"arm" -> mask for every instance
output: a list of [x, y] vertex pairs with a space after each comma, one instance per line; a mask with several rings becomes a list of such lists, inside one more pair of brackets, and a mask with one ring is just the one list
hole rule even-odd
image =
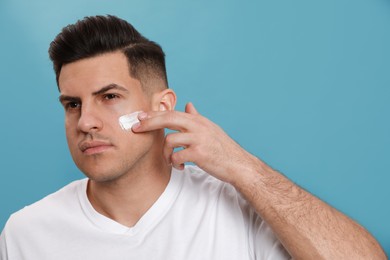
[[[143, 113], [139, 117], [141, 124], [133, 128], [133, 132], [142, 132], [165, 128], [169, 128], [180, 132], [168, 134], [165, 141], [164, 154], [167, 161], [177, 168], [184, 168], [184, 162], [190, 161], [195, 163], [204, 170], [220, 180], [230, 183], [244, 196], [257, 212], [270, 226], [293, 258], [306, 259], [386, 259], [384, 252], [374, 238], [362, 227], [344, 215], [294, 184], [281, 174], [273, 170], [260, 160], [244, 150], [235, 142], [219, 127], [207, 119], [198, 114], [192, 104], [187, 104], [185, 113], [171, 111]], [[186, 149], [173, 153], [173, 149], [177, 147], [183, 147]]]
[[282, 243], [292, 256], [297, 259], [387, 259], [379, 244], [364, 228], [343, 214], [294, 184], [285, 177], [272, 169], [259, 160], [253, 158], [252, 169], [245, 171], [249, 174], [245, 177], [237, 178], [233, 185], [238, 189], [251, 204], [265, 221], [269, 224]]

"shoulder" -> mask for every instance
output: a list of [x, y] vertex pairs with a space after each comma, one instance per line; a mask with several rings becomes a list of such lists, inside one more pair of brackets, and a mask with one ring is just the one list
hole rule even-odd
[[204, 196], [209, 200], [213, 198], [217, 199], [219, 202], [223, 202], [232, 205], [238, 206], [239, 208], [248, 207], [248, 203], [236, 189], [230, 184], [222, 181], [214, 177], [203, 170], [197, 166], [189, 165], [184, 169], [183, 174], [183, 185], [182, 190], [189, 192], [193, 192], [197, 196]]
[[[210, 216], [215, 216], [215, 221], [211, 221], [213, 227], [219, 230], [223, 230], [224, 234], [230, 234], [230, 237], [240, 238], [239, 241], [245, 241], [253, 254], [266, 258], [267, 253], [273, 254], [274, 259], [287, 259], [288, 255], [268, 224], [257, 214], [255, 210], [233, 186], [217, 179], [201, 169], [195, 166], [187, 166], [184, 172], [184, 183], [183, 188], [187, 190], [194, 190], [193, 195], [194, 198], [189, 205], [198, 210], [191, 210], [191, 218], [199, 212], [203, 219], [207, 216], [204, 212], [208, 212]], [[229, 227], [228, 232], [225, 227]]]
[[62, 215], [66, 212], [68, 212], [74, 208], [79, 203], [74, 203], [78, 201], [78, 191], [82, 185], [86, 183], [87, 179], [81, 179], [73, 182], [65, 186], [59, 190], [30, 205], [29, 205], [18, 211], [12, 214], [6, 224], [7, 229], [17, 230], [18, 229], [24, 229], [33, 224], [35, 225], [39, 225], [39, 223], [48, 223], [44, 220], [49, 220], [58, 215]]
[[225, 188], [233, 189], [233, 187], [228, 184], [223, 182], [209, 174], [197, 166], [191, 165], [189, 165], [185, 167], [186, 168], [182, 171], [183, 179], [183, 185], [191, 186], [192, 187], [196, 189], [212, 190], [227, 187]]

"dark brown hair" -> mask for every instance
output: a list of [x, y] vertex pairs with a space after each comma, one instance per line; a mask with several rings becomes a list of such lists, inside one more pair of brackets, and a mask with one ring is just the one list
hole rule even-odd
[[82, 59], [91, 57], [110, 52], [121, 51], [126, 55], [129, 65], [131, 76], [139, 80], [144, 89], [149, 79], [156, 78], [164, 81], [164, 87], [168, 87], [165, 63], [165, 55], [161, 47], [156, 43], [147, 39], [143, 36], [130, 24], [126, 21], [117, 17], [110, 15], [105, 16], [93, 16], [87, 17], [63, 28], [51, 43], [49, 49], [49, 56], [52, 61], [56, 77], [57, 85], [62, 66]]

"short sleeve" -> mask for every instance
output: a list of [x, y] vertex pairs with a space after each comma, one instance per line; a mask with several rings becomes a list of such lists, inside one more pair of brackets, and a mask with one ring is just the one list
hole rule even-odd
[[7, 253], [6, 238], [5, 231], [5, 227], [0, 236], [0, 260], [7, 260], [8, 258]]

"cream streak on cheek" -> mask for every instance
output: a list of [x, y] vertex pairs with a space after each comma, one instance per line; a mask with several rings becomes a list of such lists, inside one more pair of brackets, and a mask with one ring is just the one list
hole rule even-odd
[[137, 111], [130, 114], [127, 114], [119, 117], [119, 123], [122, 129], [128, 131], [132, 128], [133, 125], [139, 122], [138, 118], [138, 114], [142, 111]]

